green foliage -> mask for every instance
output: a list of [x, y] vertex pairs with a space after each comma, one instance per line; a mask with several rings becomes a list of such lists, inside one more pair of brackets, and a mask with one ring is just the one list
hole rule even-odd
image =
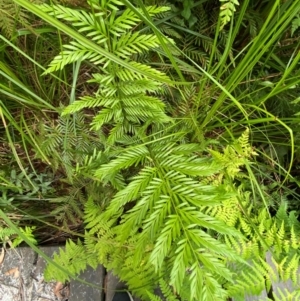
[[10, 228], [6, 227], [1, 227], [0, 230], [0, 237], [1, 243], [5, 243], [10, 237], [16, 234], [15, 231]]
[[247, 163], [244, 158], [248, 158], [252, 155], [257, 155], [250, 146], [248, 142], [249, 140], [249, 129], [247, 129], [232, 146], [227, 146], [224, 151], [224, 155], [214, 150], [210, 150], [210, 152], [215, 159], [219, 163], [226, 168], [226, 173], [233, 178], [238, 177], [242, 177], [242, 174], [238, 172], [240, 172], [240, 167], [243, 167]]
[[55, 217], [56, 221], [63, 223], [64, 227], [68, 230], [70, 224], [76, 225], [80, 221], [83, 216], [83, 204], [85, 203], [86, 199], [82, 190], [85, 183], [78, 181], [74, 182], [72, 187], [68, 188], [68, 194], [56, 197], [54, 197], [49, 200], [51, 204], [55, 204], [53, 209], [50, 214]]
[[[248, 130], [240, 138], [221, 152], [214, 151], [214, 160], [195, 157], [195, 151], [200, 148], [195, 144], [187, 144], [169, 145], [165, 143], [153, 142], [147, 146], [138, 146], [116, 154], [109, 163], [101, 164], [101, 158], [95, 155], [102, 166], [96, 169], [95, 161], [88, 159], [85, 165], [88, 170], [95, 169], [95, 175], [108, 183], [114, 184], [114, 178], [121, 178], [121, 173], [132, 166], [139, 167], [131, 181], [126, 184], [121, 184], [105, 210], [91, 199], [86, 203], [85, 216], [86, 227], [85, 244], [78, 249], [74, 242], [68, 245], [69, 251], [63, 253], [54, 260], [63, 266], [71, 267], [75, 274], [87, 265], [102, 263], [108, 268], [114, 270], [121, 279], [127, 282], [133, 292], [151, 300], [160, 300], [152, 292], [161, 276], [160, 284], [163, 292], [170, 300], [177, 299], [167, 287], [172, 287], [185, 300], [187, 295], [192, 294], [196, 299], [203, 298], [207, 300], [224, 300], [225, 296], [232, 296], [242, 301], [246, 294], [259, 294], [264, 287], [265, 279], [267, 284], [277, 277], [265, 261], [265, 254], [270, 248], [274, 250], [276, 269], [282, 279], [297, 279], [298, 256], [295, 255], [299, 248], [294, 229], [299, 229], [299, 223], [292, 214], [287, 215], [284, 205], [275, 218], [270, 218], [265, 208], [257, 217], [249, 197], [240, 191], [228, 186], [235, 177], [240, 177], [241, 160], [247, 165], [247, 159], [254, 155], [248, 143]], [[58, 279], [55, 267], [49, 266], [46, 272], [47, 278], [66, 280], [68, 276], [62, 274]], [[77, 257], [69, 254], [85, 252], [89, 261], [79, 256], [80, 264], [71, 259]], [[253, 262], [251, 266], [241, 259]], [[248, 200], [241, 204], [239, 198]], [[233, 162], [231, 166], [237, 166], [229, 169], [229, 162]], [[218, 232], [219, 240], [214, 238]], [[77, 172], [83, 172], [82, 166]], [[287, 231], [282, 227], [287, 224]], [[239, 233], [244, 233], [245, 239]]]
[[16, 4], [15, 4], [13, 0], [1, 0], [0, 3], [0, 27], [4, 35], [10, 38], [11, 37], [16, 33], [16, 31], [18, 23], [22, 24], [24, 26], [29, 26], [28, 15], [21, 7]]
[[79, 239], [76, 243], [70, 240], [65, 244], [65, 250], [60, 249], [60, 257], [58, 254], [54, 254], [54, 261], [58, 263], [62, 267], [70, 273], [66, 275], [60, 270], [56, 269], [55, 273], [49, 274], [49, 270], [46, 270], [44, 275], [46, 280], [58, 279], [64, 283], [68, 278], [70, 274], [74, 276], [77, 275], [86, 268], [88, 263], [92, 267], [96, 268], [97, 264], [95, 261], [95, 257], [92, 256], [92, 254], [87, 254]]
[[[25, 235], [26, 239], [27, 240], [34, 244], [37, 244], [37, 240], [35, 238], [33, 234], [33, 230], [34, 231], [36, 227], [26, 227], [24, 228], [19, 228], [20, 232], [24, 235]], [[13, 241], [12, 246], [15, 247], [19, 245], [21, 243], [26, 241], [18, 235]], [[16, 232], [15, 234], [17, 234]]]
[[[56, 197], [47, 199], [56, 207], [52, 212], [65, 227], [70, 223], [76, 224], [83, 219], [85, 223], [84, 241], [69, 241], [55, 261], [70, 271], [73, 278], [88, 265], [95, 267], [100, 263], [112, 270], [127, 283], [132, 291], [146, 300], [160, 300], [152, 293], [158, 284], [167, 300], [225, 300], [232, 297], [244, 301], [247, 294], [259, 294], [265, 287], [268, 291], [274, 279], [289, 279], [299, 282], [296, 272], [299, 265], [299, 224], [297, 220], [299, 209], [293, 212], [289, 206], [287, 193], [281, 198], [281, 190], [290, 190], [291, 169], [285, 158], [294, 155], [294, 132], [299, 131], [299, 119], [293, 115], [295, 108], [286, 110], [292, 99], [297, 99], [299, 83], [297, 39], [285, 38], [297, 33], [299, 5], [296, 1], [244, 1], [239, 9], [239, 1], [174, 1], [175, 7], [152, 5], [157, 1], [134, 1], [138, 7], [125, 0], [90, 0], [87, 6], [75, 9], [60, 5], [48, 5], [34, 6], [23, 0], [15, 0], [70, 36], [61, 35], [62, 49], [55, 49], [59, 54], [53, 59], [44, 75], [69, 73], [71, 67], [72, 94], [59, 98], [65, 106], [62, 116], [49, 118], [36, 130], [25, 132], [37, 138], [36, 158], [50, 161], [56, 176]], [[92, 89], [86, 94], [75, 85], [80, 65]], [[49, 265], [46, 272], [47, 279], [69, 280], [68, 276]], [[13, 128], [18, 128], [8, 111], [2, 121], [9, 120]], [[4, 203], [10, 203], [15, 196], [3, 193]], [[275, 270], [265, 258], [270, 250]], [[283, 156], [275, 143], [287, 148]], [[266, 145], [275, 151], [271, 155], [266, 149]], [[282, 292], [282, 299], [289, 295]]]
[[220, 0], [221, 4], [222, 4], [220, 8], [221, 27], [221, 29], [228, 23], [230, 22], [233, 17], [234, 12], [236, 11], [236, 6], [240, 5], [238, 4], [240, 3], [236, 0]]
[[[286, 212], [286, 204], [283, 204], [275, 218], [271, 218], [266, 209], [260, 209], [258, 214], [254, 214], [254, 209], [249, 203], [245, 203], [243, 208], [248, 208], [239, 217], [235, 219], [235, 225], [248, 239], [248, 241], [237, 240], [231, 237], [225, 238], [228, 245], [235, 249], [237, 253], [250, 262], [255, 269], [246, 266], [238, 265], [236, 269], [243, 270], [237, 281], [232, 287], [228, 287], [229, 294], [240, 300], [244, 300], [244, 296], [248, 294], [259, 294], [262, 289], [266, 286], [268, 292], [272, 283], [270, 282], [292, 280], [296, 286], [299, 281], [298, 269], [299, 265], [299, 245], [296, 238], [299, 232], [299, 223], [291, 213], [289, 217]], [[272, 253], [271, 259], [273, 268], [266, 259], [266, 254], [270, 249]]]
[[292, 22], [291, 31], [291, 36], [293, 36], [296, 31], [297, 31], [300, 26], [300, 15], [298, 14], [294, 19]]
[[163, 298], [150, 292], [148, 292], [148, 295], [151, 301], [161, 301], [166, 300], [175, 301], [179, 301], [179, 299], [175, 296], [167, 282], [166, 282], [162, 279], [160, 279], [159, 282], [160, 293], [161, 293]]
[[90, 130], [89, 126], [86, 122], [86, 118], [82, 113], [78, 113], [72, 117], [68, 116], [59, 117], [51, 123], [41, 125], [41, 143], [40, 147], [42, 152], [46, 154], [51, 162], [52, 171], [63, 173], [58, 176], [54, 184], [57, 194], [51, 195], [46, 199], [50, 203], [49, 210], [51, 207], [51, 216], [55, 217], [56, 221], [62, 224], [67, 230], [71, 224], [78, 224], [81, 220], [83, 216], [83, 207], [86, 200], [86, 192], [91, 185], [89, 180], [79, 176], [74, 173], [74, 166], [84, 164], [84, 160], [88, 157], [95, 151], [100, 151], [103, 147], [98, 138], [96, 132]]
[[28, 169], [27, 167], [23, 173], [23, 171], [18, 174], [15, 169], [12, 169], [10, 173], [9, 180], [13, 187], [17, 190], [19, 194], [30, 196], [37, 195], [45, 195], [53, 193], [53, 188], [51, 185], [50, 175], [46, 173], [37, 174], [33, 173], [29, 173]]
[[[277, 293], [275, 294], [273, 293], [274, 300], [273, 298], [273, 300], [277, 301], [281, 301], [298, 300], [300, 298], [300, 294], [299, 290], [294, 290], [296, 291], [291, 292], [286, 289], [277, 289]], [[270, 300], [269, 298], [268, 300]]]
[[[110, 130], [110, 136], [107, 143], [113, 143], [125, 134], [136, 134], [142, 123], [147, 122], [149, 126], [154, 121], [158, 123], [166, 123], [171, 121], [165, 114], [163, 101], [155, 97], [146, 95], [146, 93], [157, 91], [162, 84], [140, 74], [125, 68], [109, 60], [76, 41], [71, 41], [70, 45], [64, 45], [65, 50], [52, 61], [47, 71], [50, 72], [61, 69], [66, 65], [75, 61], [88, 60], [99, 67], [99, 73], [93, 74], [93, 79], [88, 82], [99, 84], [99, 88], [93, 97], [86, 96], [73, 103], [65, 109], [63, 114], [75, 113], [85, 108], [92, 108], [101, 107], [102, 109], [93, 119], [93, 128], [97, 130], [108, 124], [114, 125]], [[117, 9], [118, 1], [104, 1], [100, 6], [95, 2], [89, 1], [94, 13], [89, 13], [59, 6], [44, 5], [40, 7], [50, 15], [69, 21], [78, 28], [78, 32], [83, 32], [100, 46], [126, 61], [136, 68], [154, 75], [162, 79], [167, 79], [166, 75], [159, 71], [146, 65], [133, 61], [133, 55], [142, 53], [158, 47], [160, 43], [158, 37], [152, 34], [141, 34], [132, 30], [141, 22], [140, 17], [128, 8], [121, 15], [117, 15]], [[149, 6], [146, 10], [150, 16], [166, 11], [168, 7], [159, 7]], [[104, 12], [107, 8], [111, 9], [112, 13], [108, 11]]]
[[[103, 181], [114, 186], [115, 179], [122, 178], [122, 173], [134, 166], [135, 174], [126, 185], [121, 182], [105, 210], [98, 206], [90, 199], [86, 205], [85, 218], [87, 232], [85, 236], [86, 252], [97, 258], [98, 262], [115, 271], [120, 278], [128, 283], [132, 291], [145, 298], [149, 295], [145, 293], [154, 289], [160, 276], [181, 296], [185, 296], [188, 291], [192, 298], [210, 300], [224, 300], [225, 296], [257, 292], [263, 287], [257, 287], [257, 282], [246, 281], [253, 270], [231, 246], [214, 236], [234, 238], [238, 241], [243, 239], [235, 225], [230, 225], [220, 219], [217, 213], [211, 209], [227, 205], [234, 200], [238, 203], [235, 189], [228, 190], [229, 184], [240, 171], [236, 168], [228, 169], [228, 162], [233, 161], [240, 167], [237, 151], [245, 163], [253, 154], [248, 145], [248, 131], [229, 148], [234, 148], [235, 152], [226, 150], [213, 160], [196, 155], [200, 145], [194, 144], [162, 143], [156, 140], [146, 146], [140, 145], [126, 149], [117, 154], [95, 171], [95, 176]], [[201, 183], [220, 173], [224, 175], [218, 185]], [[231, 267], [233, 263], [245, 266], [243, 270], [245, 282], [236, 282], [242, 275]], [[266, 275], [265, 269], [256, 271], [258, 282]], [[48, 266], [47, 275], [54, 275], [54, 267]], [[65, 266], [64, 254], [56, 261]], [[229, 288], [226, 292], [223, 288], [225, 282]], [[244, 220], [241, 210], [238, 217]], [[241, 287], [235, 291], [238, 283]]]
[[19, 227], [18, 230], [26, 237], [26, 241], [20, 236], [19, 236], [17, 232], [10, 228], [5, 226], [0, 226], [0, 243], [4, 245], [8, 243], [9, 243], [10, 247], [16, 247], [22, 243], [22, 242], [26, 242], [27, 240], [34, 244], [37, 244], [37, 241], [34, 236], [33, 233], [36, 227], [30, 227], [26, 226], [25, 228]]
[[[181, 16], [182, 10], [181, 6], [172, 7], [172, 11], [163, 13], [165, 14], [159, 18], [168, 20], [165, 22], [158, 22], [158, 29], [167, 36], [172, 38], [176, 43], [177, 49], [170, 47], [173, 56], [188, 62], [188, 64], [179, 66], [186, 76], [199, 79], [196, 72], [189, 63], [191, 58], [193, 62], [206, 69], [209, 64], [211, 54], [214, 60], [218, 61], [220, 59], [226, 43], [227, 32], [223, 31], [219, 34], [218, 45], [214, 44], [215, 32], [217, 28], [217, 22], [218, 16], [217, 12], [218, 8], [214, 3], [208, 2], [203, 3], [201, 2], [194, 3], [193, 1], [191, 9], [192, 13], [188, 22], [189, 22], [191, 29], [187, 29], [185, 25], [185, 18]], [[174, 76], [171, 68], [166, 67], [166, 69]], [[154, 54], [154, 60], [158, 60], [157, 55]]]
[[30, 172], [28, 168], [18, 174], [15, 168], [14, 168], [9, 172], [3, 174], [4, 179], [11, 185], [6, 185], [6, 183], [1, 183], [0, 189], [2, 194], [0, 198], [0, 206], [5, 210], [14, 210], [15, 206], [20, 206], [25, 207], [21, 205], [26, 201], [36, 199], [40, 199], [48, 196], [53, 194], [54, 190], [52, 186], [51, 175], [46, 173], [37, 174]]
[[40, 150], [49, 157], [51, 157], [51, 165], [53, 169], [64, 168], [66, 174], [69, 182], [72, 182], [74, 177], [72, 165], [78, 163], [82, 163], [82, 162], [86, 155], [92, 153], [95, 148], [100, 149], [102, 144], [98, 140], [95, 132], [89, 130], [89, 126], [86, 122], [86, 118], [83, 114], [79, 113], [70, 118], [71, 117], [63, 117], [59, 116], [58, 119], [54, 120], [49, 124], [45, 123], [41, 124], [40, 131]]
[[[188, 22], [188, 25], [191, 29], [197, 21], [197, 17], [194, 11], [195, 5], [195, 1], [193, 0], [177, 0], [176, 6], [174, 4], [172, 8], [174, 12], [180, 12], [181, 16]], [[179, 4], [180, 2], [180, 6]]]

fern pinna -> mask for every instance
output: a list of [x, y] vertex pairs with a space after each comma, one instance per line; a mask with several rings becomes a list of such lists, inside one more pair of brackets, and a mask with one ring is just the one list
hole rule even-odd
[[[100, 132], [99, 137], [103, 145], [103, 151], [94, 153], [76, 167], [76, 172], [93, 179], [100, 190], [110, 189], [110, 198], [104, 203], [95, 202], [92, 193], [85, 205], [85, 217], [86, 229], [84, 242], [68, 243], [65, 251], [54, 259], [61, 265], [68, 267], [74, 276], [89, 265], [103, 264], [128, 283], [130, 290], [146, 300], [157, 300], [153, 293], [158, 284], [169, 300], [224, 300], [232, 296], [241, 300], [249, 293], [257, 293], [263, 288], [256, 283], [266, 278], [268, 268], [264, 256], [267, 250], [279, 247], [275, 241], [276, 232], [268, 232], [276, 222], [273, 217], [261, 216], [257, 219], [257, 212], [251, 210], [250, 193], [245, 192], [242, 185], [237, 186], [247, 175], [242, 170], [255, 153], [249, 145], [249, 134], [248, 130], [233, 144], [223, 149], [204, 147], [205, 143], [188, 139], [190, 131], [182, 122], [168, 116], [164, 102], [155, 95], [169, 78], [162, 72], [133, 60], [135, 54], [146, 52], [160, 46], [157, 36], [150, 34], [141, 34], [136, 28], [141, 22], [142, 10], [119, 9], [123, 3], [117, 0], [89, 0], [90, 11], [76, 10], [57, 5], [41, 5], [43, 10], [57, 18], [67, 21], [104, 49], [127, 62], [132, 68], [126, 68], [103, 56], [77, 41], [71, 41], [52, 62], [47, 72], [52, 72], [78, 60], [87, 60], [99, 69], [91, 81], [100, 85], [95, 95], [83, 97], [64, 109], [63, 115], [72, 114], [87, 108], [96, 109], [91, 128]], [[45, 272], [47, 279], [56, 278], [64, 282], [69, 276], [58, 272], [50, 265]], [[167, 7], [150, 6], [145, 9], [150, 16], [166, 11]], [[292, 267], [296, 266], [298, 244], [286, 251], [288, 256], [293, 256]], [[285, 238], [297, 235], [294, 228], [279, 240], [279, 245], [284, 244]], [[290, 275], [294, 269], [282, 263], [283, 270]], [[166, 43], [173, 42], [165, 38]]]

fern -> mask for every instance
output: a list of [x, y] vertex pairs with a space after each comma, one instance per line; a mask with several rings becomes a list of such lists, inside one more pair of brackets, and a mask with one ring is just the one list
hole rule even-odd
[[[162, 23], [159, 27], [160, 30], [168, 36], [175, 39], [177, 47], [183, 52], [179, 53], [171, 49], [173, 55], [178, 56], [183, 60], [185, 60], [187, 56], [193, 59], [193, 60], [204, 68], [206, 68], [211, 54], [214, 53], [214, 60], [220, 60], [222, 53], [222, 48], [226, 44], [219, 40], [218, 46], [214, 45], [214, 32], [213, 30], [216, 25], [216, 21], [213, 14], [208, 16], [203, 6], [198, 4], [197, 6], [193, 8], [193, 18], [196, 18], [193, 28], [194, 29], [187, 32], [184, 28], [184, 26], [178, 16], [172, 16], [167, 24]], [[186, 72], [189, 76], [193, 76], [193, 72], [190, 70]], [[209, 10], [214, 11], [212, 6]], [[175, 29], [176, 34], [172, 33]], [[182, 64], [180, 68], [184, 68]]]
[[5, 227], [1, 227], [0, 230], [0, 239], [2, 243], [5, 243], [9, 238], [10, 237], [14, 235], [15, 233], [16, 235], [15, 231], [10, 228]]
[[94, 268], [96, 268], [97, 264], [97, 260], [93, 254], [86, 255], [85, 248], [79, 240], [75, 243], [70, 240], [65, 244], [65, 250], [60, 248], [59, 256], [55, 252], [54, 257], [54, 261], [67, 270], [68, 270], [69, 274], [67, 276], [63, 271], [59, 270], [53, 265], [49, 265], [46, 269], [44, 273], [45, 279], [49, 281], [53, 279], [60, 280], [58, 281], [64, 282], [70, 280], [70, 276], [74, 276], [78, 275], [81, 271], [85, 270], [88, 264]]
[[96, 137], [96, 133], [90, 130], [82, 113], [79, 113], [71, 118], [67, 117], [60, 117], [51, 124], [45, 124], [41, 125], [41, 137], [43, 137], [40, 142], [42, 152], [50, 156], [51, 156], [51, 165], [56, 170], [62, 166], [58, 166], [59, 162], [63, 162], [63, 167], [71, 183], [73, 180], [73, 170], [72, 166], [77, 163], [82, 163], [86, 155], [92, 153], [95, 148], [100, 149], [102, 145]]
[[247, 27], [252, 38], [256, 37], [259, 31], [263, 24], [263, 20], [260, 14], [258, 14], [255, 10], [248, 8], [248, 9], [245, 15], [245, 20], [248, 21], [248, 25]]
[[293, 19], [291, 29], [291, 36], [293, 36], [296, 31], [297, 31], [300, 26], [300, 16], [299, 14]]
[[19, 24], [27, 26], [29, 26], [28, 13], [25, 12], [21, 7], [16, 4], [15, 4], [13, 0], [1, 0], [0, 3], [0, 27], [4, 35], [10, 38], [16, 33]]
[[221, 27], [221, 29], [228, 23], [230, 22], [232, 18], [234, 13], [236, 10], [236, 6], [240, 5], [238, 4], [240, 3], [236, 0], [220, 0], [220, 1], [222, 4], [220, 8]]
[[[295, 238], [295, 234], [294, 225], [285, 227], [285, 222], [277, 218], [270, 218], [265, 208], [259, 215], [251, 218], [251, 221], [255, 223], [255, 228], [249, 226], [245, 219], [244, 215], [240, 215], [238, 223], [240, 224], [241, 229], [245, 234], [249, 241], [247, 242], [229, 237], [225, 238], [226, 244], [232, 247], [245, 259], [251, 260], [253, 265], [253, 269], [237, 267], [243, 270], [243, 274], [239, 276], [239, 284], [235, 284], [229, 293], [242, 300], [246, 294], [259, 294], [258, 288], [260, 284], [257, 283], [251, 275], [258, 273], [255, 277], [257, 280], [261, 274], [266, 281], [266, 289], [268, 290], [272, 281], [285, 280], [290, 279], [296, 284], [299, 280], [298, 270], [299, 264], [299, 245]], [[286, 225], [290, 224], [288, 215], [286, 213], [286, 208], [283, 203], [278, 215], [286, 221]], [[272, 260], [274, 268], [267, 263], [265, 258], [267, 253], [271, 249], [273, 253]], [[252, 209], [247, 212], [251, 215]], [[258, 232], [253, 229], [257, 228]], [[244, 295], [240, 293], [244, 291]]]
[[70, 222], [74, 225], [78, 224], [78, 220], [81, 220], [83, 217], [83, 205], [86, 200], [81, 188], [87, 184], [78, 180], [73, 184], [74, 186], [68, 189], [68, 195], [50, 199], [50, 203], [55, 204], [55, 209], [51, 210], [51, 215], [55, 217], [58, 222], [63, 222], [64, 227], [68, 229], [68, 223]]
[[[21, 226], [19, 229], [22, 234], [25, 235], [26, 239], [30, 241], [33, 244], [37, 244], [37, 241], [34, 236], [33, 231], [34, 231], [36, 227], [30, 227], [26, 226], [25, 228], [21, 228]], [[12, 246], [15, 247], [22, 243], [25, 240], [19, 236], [17, 236], [13, 241]]]
[[[47, 72], [60, 70], [70, 63], [85, 60], [94, 65], [96, 70], [90, 82], [99, 86], [95, 94], [82, 97], [64, 109], [63, 115], [74, 114], [74, 121], [87, 107], [95, 113], [91, 124], [93, 130], [98, 131], [102, 147], [90, 149], [80, 157], [76, 165], [76, 175], [92, 175], [93, 189], [87, 191], [88, 197], [84, 210], [85, 234], [84, 242], [68, 242], [67, 250], [54, 258], [56, 262], [70, 269], [73, 277], [89, 265], [102, 264], [128, 283], [129, 289], [145, 300], [159, 300], [152, 293], [160, 280], [163, 294], [171, 300], [224, 300], [231, 297], [242, 299], [248, 294], [259, 294], [265, 287], [269, 288], [271, 281], [276, 273], [283, 279], [290, 277], [297, 282], [296, 268], [299, 260], [297, 236], [299, 232], [298, 222], [283, 209], [273, 218], [264, 206], [258, 213], [253, 205], [252, 194], [247, 190], [244, 179], [248, 180], [245, 168], [256, 154], [249, 144], [249, 129], [232, 143], [222, 148], [213, 140], [206, 140], [193, 111], [201, 108], [205, 113], [210, 105], [210, 93], [204, 94], [200, 104], [196, 96], [196, 87], [192, 85], [183, 89], [163, 86], [159, 80], [153, 80], [143, 74], [152, 74], [155, 78], [165, 80], [169, 76], [147, 64], [147, 55], [154, 55], [160, 47], [159, 39], [145, 30], [142, 34], [137, 29], [143, 20], [134, 12], [128, 9], [118, 12], [119, 1], [103, 1], [89, 1], [90, 10], [78, 11], [60, 6], [40, 6], [44, 11], [71, 24], [103, 48], [126, 61], [133, 69], [127, 69], [100, 55], [77, 41], [71, 41], [51, 63]], [[182, 42], [186, 52], [192, 52], [197, 45], [203, 48], [203, 58], [210, 57], [213, 43], [212, 37], [204, 38], [198, 36], [199, 40], [189, 37]], [[231, 20], [238, 1], [222, 1], [220, 17], [222, 28]], [[167, 11], [167, 7], [150, 6], [145, 8], [151, 17]], [[264, 257], [269, 249], [273, 252], [273, 259], [277, 266], [276, 271], [272, 272]], [[210, 23], [206, 20], [193, 24], [205, 31]], [[228, 34], [225, 30], [220, 33], [220, 44], [225, 46]], [[46, 271], [48, 280], [54, 277], [54, 270], [50, 268]], [[61, 138], [53, 138], [54, 150], [60, 145]], [[174, 18], [168, 25], [172, 29], [178, 20]], [[215, 60], [221, 57], [222, 51], [215, 51]], [[68, 276], [60, 274], [58, 279], [67, 280]], [[172, 46], [172, 40], [164, 38], [166, 43]], [[64, 160], [71, 166], [76, 162]], [[96, 188], [100, 189], [95, 193], [90, 192]], [[98, 200], [104, 195], [105, 201]], [[74, 145], [70, 136], [70, 145]], [[145, 62], [138, 61], [142, 57]]]
[[[0, 227], [0, 242], [4, 245], [9, 242], [10, 247], [16, 247], [23, 242], [24, 242], [24, 239], [20, 237], [16, 231], [8, 227]], [[35, 229], [35, 227], [26, 227], [28, 226], [24, 227], [26, 228], [18, 227], [18, 230], [32, 243], [37, 245], [37, 241], [34, 236], [33, 232]]]
[[[68, 64], [80, 60], [88, 60], [99, 67], [99, 73], [94, 74], [90, 82], [99, 84], [99, 88], [94, 97], [89, 96], [83, 97], [66, 108], [63, 115], [77, 112], [85, 108], [101, 108], [101, 110], [94, 118], [92, 125], [95, 130], [101, 129], [108, 124], [114, 125], [110, 130], [109, 143], [113, 143], [125, 134], [136, 134], [141, 125], [145, 122], [167, 123], [171, 121], [164, 112], [164, 104], [159, 98], [145, 94], [158, 90], [161, 84], [142, 75], [118, 65], [87, 48], [76, 41], [71, 41], [65, 48], [51, 63], [47, 72], [52, 72], [63, 68]], [[163, 79], [168, 79], [165, 74], [146, 65], [133, 61], [134, 55], [143, 53], [156, 48], [161, 44], [157, 35], [134, 32], [134, 27], [142, 21], [133, 11], [126, 9], [121, 15], [117, 15], [117, 8], [118, 2], [103, 1], [100, 7], [96, 2], [90, 1], [93, 12], [78, 11], [58, 5], [54, 6], [42, 5], [41, 9], [57, 18], [72, 22], [73, 26], [77, 27], [79, 32], [83, 32], [102, 47], [126, 61], [135, 68]], [[150, 6], [145, 9], [150, 16], [166, 11], [168, 7], [158, 7]], [[106, 5], [112, 12], [105, 11]]]
[[[175, 301], [179, 301], [173, 293], [170, 286], [169, 286], [167, 282], [162, 279], [160, 279], [159, 282], [159, 286], [161, 294], [165, 301], [166, 300]], [[148, 294], [150, 298], [151, 301], [162, 301], [162, 298], [150, 292], [148, 292]]]
[[286, 301], [295, 300], [299, 300], [300, 296], [300, 291], [298, 290], [294, 290], [296, 291], [291, 292], [286, 289], [282, 290], [283, 289], [277, 289], [277, 293], [275, 295], [273, 291], [273, 296], [275, 301]]
[[[105, 210], [98, 208], [91, 199], [87, 202], [85, 219], [87, 232], [85, 240], [86, 250], [97, 256], [98, 260], [108, 268], [113, 270], [124, 280], [129, 284], [131, 290], [140, 296], [148, 297], [147, 289], [151, 293], [161, 274], [167, 282], [179, 295], [184, 296], [188, 290], [193, 299], [222, 300], [229, 294], [223, 288], [223, 283], [231, 283], [234, 278], [230, 262], [244, 262], [225, 242], [217, 240], [214, 234], [242, 239], [238, 231], [204, 211], [208, 207], [220, 206], [234, 196], [233, 191], [228, 191], [221, 185], [203, 185], [200, 180], [226, 170], [226, 164], [215, 163], [209, 158], [199, 158], [196, 154], [197, 144], [180, 144], [175, 142], [163, 143], [155, 141], [147, 145], [139, 145], [112, 154], [108, 162], [95, 169], [95, 176], [105, 183], [113, 183], [116, 176], [128, 170], [135, 170], [135, 174], [127, 184], [118, 188]], [[235, 143], [236, 150], [247, 149], [247, 133]], [[232, 160], [236, 160], [236, 153], [228, 153]], [[240, 155], [245, 157], [252, 155], [245, 151]]]

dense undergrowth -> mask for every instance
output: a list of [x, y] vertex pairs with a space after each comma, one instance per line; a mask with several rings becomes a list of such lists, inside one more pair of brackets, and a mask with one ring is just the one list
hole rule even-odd
[[1, 139], [0, 143], [1, 185], [0, 212], [1, 218], [0, 235], [3, 245], [17, 246], [24, 241], [35, 249], [34, 244], [66, 242], [66, 248], [45, 271], [45, 278], [64, 281], [76, 276], [89, 265], [93, 267], [102, 264], [128, 283], [130, 290], [145, 300], [160, 300], [152, 294], [159, 285], [167, 300], [245, 300], [246, 295], [258, 294], [264, 289], [270, 291], [272, 281], [277, 278], [294, 281], [295, 291], [270, 295], [271, 300], [293, 300], [299, 298], [299, 212], [300, 139], [299, 132], [299, 71], [300, 2], [296, 1], [179, 0], [170, 2], [149, 0], [30, 1], [24, 0], [0, 0], [1, 31], [0, 94]]

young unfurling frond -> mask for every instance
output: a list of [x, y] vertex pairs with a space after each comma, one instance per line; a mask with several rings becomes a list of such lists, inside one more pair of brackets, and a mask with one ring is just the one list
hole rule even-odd
[[240, 3], [236, 0], [220, 0], [221, 4], [220, 10], [221, 24], [221, 28], [223, 28], [226, 24], [230, 22], [232, 18], [234, 13], [236, 10], [236, 6], [240, 5], [238, 4]]

